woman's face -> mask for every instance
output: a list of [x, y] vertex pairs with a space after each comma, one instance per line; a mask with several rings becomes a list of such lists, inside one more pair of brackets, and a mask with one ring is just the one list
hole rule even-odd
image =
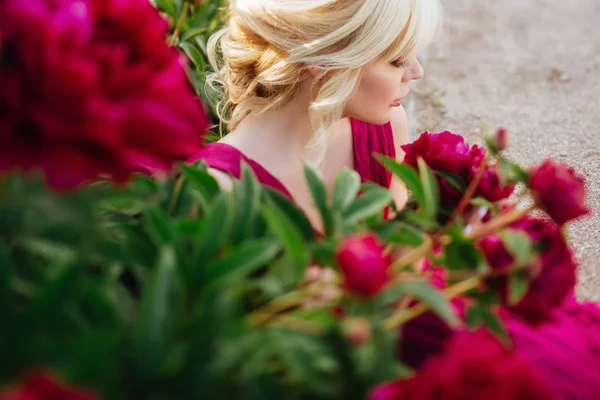
[[407, 59], [394, 61], [380, 60], [373, 62], [365, 67], [357, 90], [344, 109], [344, 116], [353, 118], [374, 124], [381, 125], [390, 121], [390, 116], [393, 108], [401, 106], [403, 98], [408, 94], [410, 81], [421, 79], [423, 75], [423, 69], [416, 56], [412, 56]]

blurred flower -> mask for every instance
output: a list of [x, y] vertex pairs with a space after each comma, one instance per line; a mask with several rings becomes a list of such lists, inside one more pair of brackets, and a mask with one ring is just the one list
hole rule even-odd
[[[577, 316], [569, 315], [564, 309], [560, 308], [554, 310], [551, 317], [546, 322], [532, 327], [527, 321], [511, 313], [504, 313], [503, 320], [511, 336], [515, 353], [530, 363], [547, 384], [548, 388], [554, 393], [557, 399], [587, 399], [591, 400], [600, 398], [600, 362], [599, 354], [594, 352], [600, 342], [599, 330], [589, 332], [587, 327], [579, 321]], [[586, 308], [584, 312], [576, 314], [589, 314], [590, 310]], [[578, 307], [574, 303], [571, 307]], [[597, 309], [593, 312], [597, 315]]]
[[533, 191], [540, 205], [551, 217], [555, 222], [561, 225], [567, 222], [588, 214], [590, 212], [585, 203], [586, 199], [585, 186], [585, 182], [583, 178], [577, 175], [573, 169], [563, 164], [557, 164], [548, 158], [539, 166], [532, 171], [530, 181], [530, 187]]
[[19, 387], [10, 389], [4, 392], [0, 393], [0, 400], [93, 400], [98, 398], [95, 395], [70, 388], [60, 383], [51, 375], [43, 371], [35, 371], [29, 375], [23, 383]]
[[485, 140], [488, 147], [494, 153], [505, 150], [508, 146], [509, 139], [507, 130], [504, 128], [498, 128], [494, 134], [486, 134]]
[[421, 368], [428, 359], [432, 356], [440, 353], [454, 333], [453, 329], [433, 312], [427, 312], [417, 317], [410, 320], [400, 327], [401, 331], [396, 352], [396, 357], [403, 363], [413, 368], [417, 369]]
[[[553, 308], [561, 304], [572, 290], [576, 282], [576, 265], [572, 253], [564, 239], [559, 227], [550, 221], [530, 217], [526, 217], [510, 225], [511, 228], [523, 231], [528, 234], [532, 241], [542, 247], [540, 253], [525, 269], [532, 280], [524, 297], [515, 306], [508, 305], [508, 279], [504, 277], [493, 278], [492, 284], [497, 287], [504, 303], [514, 312], [523, 316], [532, 322], [538, 322], [544, 320], [549, 314]], [[505, 270], [513, 265], [514, 259], [502, 242], [498, 235], [494, 233], [483, 238], [479, 243], [487, 261], [494, 270], [498, 271]]]
[[[436, 171], [454, 174], [463, 180], [467, 185], [474, 179], [481, 164], [485, 159], [485, 150], [479, 146], [466, 144], [462, 136], [446, 131], [437, 134], [425, 132], [416, 140], [412, 143], [402, 146], [405, 153], [404, 163], [418, 169], [418, 157], [422, 158], [429, 167]], [[495, 166], [489, 164], [486, 168], [473, 197], [483, 197], [490, 201], [498, 201], [511, 195], [514, 189], [514, 185], [502, 186]], [[441, 197], [450, 207], [456, 207], [462, 197], [462, 192], [446, 178], [438, 176]]]
[[[491, 202], [495, 202], [509, 197], [514, 191], [514, 185], [507, 185], [503, 186], [497, 171], [497, 165], [489, 165], [485, 170], [476, 190], [476, 197], [482, 197]], [[479, 165], [472, 167], [469, 173], [469, 182], [473, 180], [477, 174], [477, 170], [479, 169]]]
[[421, 370], [412, 378], [384, 384], [373, 389], [369, 396], [369, 400], [436, 400], [440, 399], [533, 400], [545, 400], [554, 398], [546, 383], [539, 375], [532, 364], [521, 358], [516, 352], [512, 352], [505, 348], [484, 329], [473, 332], [459, 332], [447, 344], [443, 352], [428, 359]]
[[42, 169], [53, 188], [70, 188], [98, 177], [110, 177], [120, 183], [127, 181], [131, 172], [168, 170], [174, 161], [186, 159], [200, 148], [208, 119], [188, 80], [181, 54], [166, 44], [167, 25], [155, 8], [146, 0], [4, 0], [0, 5], [0, 171]]
[[497, 151], [501, 151], [507, 148], [508, 146], [509, 140], [507, 130], [504, 128], [498, 128], [495, 134], [495, 147]]
[[367, 297], [371, 297], [377, 294], [389, 282], [389, 276], [388, 269], [392, 262], [391, 255], [384, 255], [384, 246], [373, 233], [350, 236], [343, 240], [336, 254], [336, 259], [339, 267], [344, 277], [345, 286], [350, 292]]
[[594, 357], [594, 365], [600, 370], [600, 306], [592, 302], [578, 303], [574, 297], [569, 296], [565, 302], [559, 307], [558, 311], [569, 317], [571, 321], [579, 325], [582, 329], [583, 337], [580, 341], [587, 347], [587, 353]]
[[350, 343], [355, 346], [360, 346], [367, 342], [371, 337], [371, 326], [368, 320], [364, 318], [360, 317], [349, 317], [342, 322], [342, 328], [344, 335], [348, 341]]

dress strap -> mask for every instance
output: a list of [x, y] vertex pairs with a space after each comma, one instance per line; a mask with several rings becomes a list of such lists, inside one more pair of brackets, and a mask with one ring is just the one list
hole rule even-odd
[[383, 125], [376, 125], [351, 118], [351, 128], [352, 126], [354, 168], [360, 175], [363, 182], [370, 181], [378, 184], [384, 187], [389, 188], [391, 184], [391, 174], [373, 156], [374, 153], [380, 154], [394, 158], [396, 157], [392, 127], [390, 122]]
[[241, 151], [234, 147], [224, 143], [211, 143], [204, 148], [198, 153], [187, 161], [192, 162], [202, 159], [210, 168], [231, 174], [235, 179], [241, 179], [241, 162], [244, 161], [251, 167], [259, 182], [276, 190], [293, 200], [292, 195], [282, 183], [257, 162], [244, 155]]

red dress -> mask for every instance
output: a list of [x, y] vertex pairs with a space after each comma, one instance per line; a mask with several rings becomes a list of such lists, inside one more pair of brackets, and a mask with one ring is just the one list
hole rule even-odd
[[[393, 134], [391, 124], [377, 125], [351, 119], [353, 146], [353, 156], [354, 168], [359, 174], [363, 182], [371, 181], [389, 189], [391, 181], [391, 174], [373, 157], [373, 152], [395, 158], [395, 150]], [[292, 195], [284, 185], [268, 171], [257, 162], [249, 158], [233, 146], [221, 143], [214, 143], [207, 146], [189, 161], [203, 159], [209, 167], [218, 170], [231, 174], [235, 178], [239, 179], [241, 175], [241, 161], [244, 160], [253, 170], [258, 180], [263, 184], [277, 190], [292, 199]]]

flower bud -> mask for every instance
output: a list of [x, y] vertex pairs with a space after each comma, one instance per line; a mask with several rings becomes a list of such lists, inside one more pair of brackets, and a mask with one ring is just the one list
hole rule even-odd
[[371, 325], [366, 319], [358, 317], [354, 317], [344, 320], [342, 327], [344, 335], [348, 342], [355, 346], [360, 346], [367, 342], [371, 337]]
[[384, 255], [385, 247], [377, 238], [374, 234], [364, 234], [347, 237], [343, 240], [336, 254], [336, 259], [339, 267], [344, 277], [344, 282], [347, 289], [353, 293], [368, 298], [372, 297], [379, 293], [384, 286], [388, 283], [389, 279], [388, 269], [392, 261], [391, 255]]
[[498, 128], [495, 134], [495, 147], [497, 151], [501, 151], [504, 150], [508, 147], [509, 139], [507, 130], [504, 128]]

